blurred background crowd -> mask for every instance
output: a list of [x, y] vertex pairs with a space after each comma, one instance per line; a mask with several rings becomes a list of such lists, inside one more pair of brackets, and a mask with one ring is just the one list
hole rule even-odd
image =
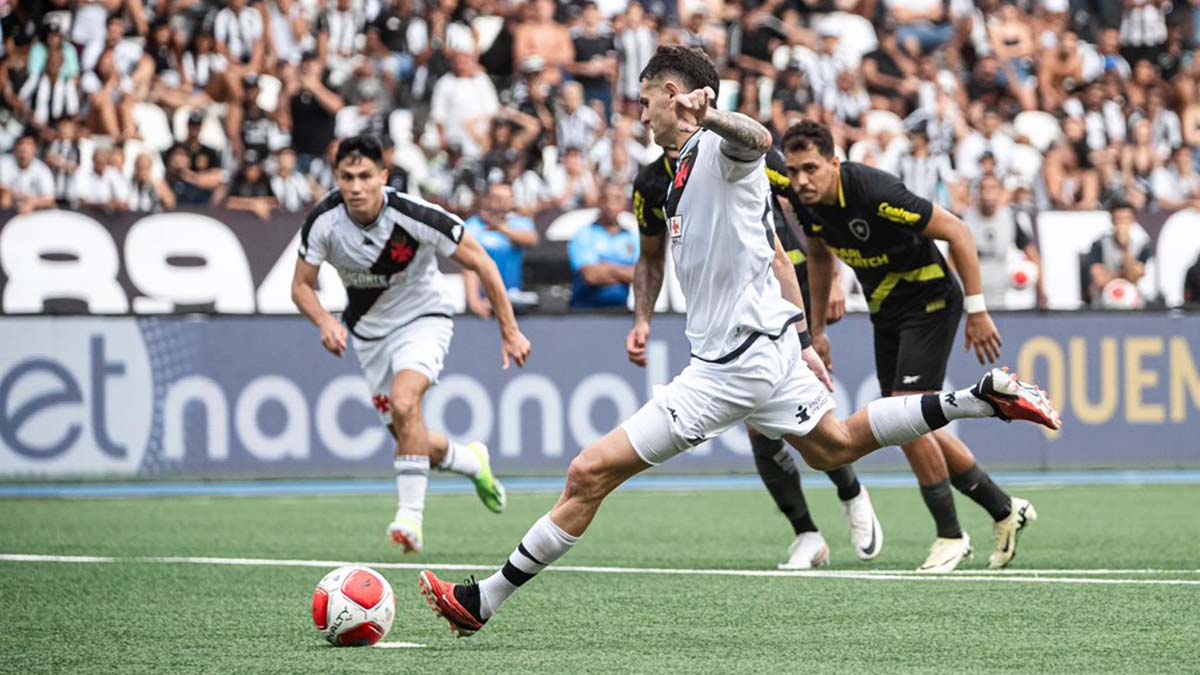
[[[842, 156], [896, 173], [914, 191], [972, 221], [1016, 218], [1020, 234], [1041, 210], [1171, 210], [1200, 207], [1200, 81], [1200, 0], [597, 0], [20, 0], [0, 0], [0, 208], [28, 211], [59, 207], [140, 211], [220, 206], [268, 218], [279, 212], [303, 212], [334, 184], [329, 160], [339, 138], [370, 131], [385, 138], [392, 185], [458, 212], [486, 240], [516, 290], [521, 287], [521, 252], [540, 243], [532, 218], [548, 211], [599, 207], [595, 223], [567, 247], [577, 294], [589, 303], [626, 305], [625, 295], [586, 291], [628, 285], [638, 238], [619, 222], [638, 169], [661, 153], [638, 118], [638, 73], [660, 44], [685, 44], [706, 50], [722, 74], [719, 105], [760, 119], [778, 138], [796, 119], [815, 118], [831, 125]], [[1087, 261], [1135, 271], [1143, 243], [1116, 227]], [[467, 290], [468, 309], [487, 313], [477, 293]]]

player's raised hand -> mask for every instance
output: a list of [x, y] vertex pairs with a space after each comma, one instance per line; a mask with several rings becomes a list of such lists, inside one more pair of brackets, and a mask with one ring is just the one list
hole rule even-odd
[[966, 338], [964, 351], [974, 349], [980, 364], [993, 363], [999, 359], [1001, 352], [1002, 341], [997, 328], [987, 312], [977, 312], [968, 315], [966, 325], [965, 334]]
[[833, 393], [835, 388], [831, 377], [822, 358], [816, 351], [813, 346], [811, 346], [802, 350], [802, 357], [809, 368], [817, 377], [830, 393]]
[[698, 130], [705, 117], [707, 108], [715, 101], [715, 94], [709, 86], [684, 94], [677, 94], [673, 100], [677, 121], [677, 128], [680, 133], [688, 135]]
[[328, 351], [339, 358], [343, 356], [347, 348], [347, 329], [342, 323], [331, 317], [321, 324], [320, 329], [322, 344]]
[[647, 347], [650, 334], [650, 323], [643, 321], [637, 321], [627, 336], [626, 345], [628, 360], [636, 365], [640, 367], [644, 367], [648, 364], [647, 351]]
[[515, 362], [518, 367], [523, 367], [529, 358], [532, 348], [531, 342], [519, 330], [515, 330], [510, 333], [503, 336], [502, 341], [502, 369], [507, 370], [510, 366], [510, 359]]

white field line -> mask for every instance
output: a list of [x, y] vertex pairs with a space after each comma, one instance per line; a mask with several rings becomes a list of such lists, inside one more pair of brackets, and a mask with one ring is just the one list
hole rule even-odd
[[[1068, 570], [1014, 570], [999, 572], [974, 571], [938, 575], [916, 574], [909, 570], [813, 571], [660, 568], [558, 565], [546, 569], [555, 573], [640, 574], [686, 576], [779, 577], [884, 581], [936, 581], [1113, 585], [1167, 585], [1200, 586], [1200, 579], [1130, 579], [1094, 578], [1097, 574], [1114, 576], [1136, 574], [1179, 575], [1198, 574], [1200, 570]], [[349, 564], [361, 564], [378, 569], [411, 570], [489, 571], [495, 567], [490, 565], [423, 563], [352, 563], [348, 561], [171, 556], [165, 557], [135, 557], [69, 556], [26, 554], [0, 554], [0, 562], [108, 564], [129, 563], [294, 567], [327, 569]], [[1070, 576], [1048, 576], [1044, 575], [1086, 575], [1082, 578]]]

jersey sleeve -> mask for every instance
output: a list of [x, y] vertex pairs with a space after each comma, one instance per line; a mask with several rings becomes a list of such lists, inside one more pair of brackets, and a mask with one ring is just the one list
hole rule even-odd
[[928, 224], [933, 214], [933, 203], [910, 192], [897, 177], [878, 171], [866, 178], [863, 185], [866, 201], [873, 206], [878, 217], [904, 227], [908, 227], [922, 232]]
[[633, 186], [633, 210], [641, 235], [650, 237], [662, 236], [666, 228], [664, 207], [666, 184], [671, 178], [666, 173], [658, 170], [664, 159], [660, 157], [653, 163], [642, 168], [635, 178]]
[[326, 260], [328, 253], [328, 239], [329, 235], [328, 218], [321, 218], [321, 214], [315, 214], [307, 220], [302, 228], [299, 252], [299, 257], [307, 263], [314, 266], [319, 266]]
[[725, 152], [723, 139], [714, 132], [710, 142], [711, 150], [707, 150], [714, 158], [723, 178], [729, 182], [736, 182], [755, 172], [760, 172], [764, 170], [765, 162], [764, 158], [760, 156], [748, 161], [730, 156]]
[[419, 242], [434, 246], [438, 254], [447, 257], [453, 255], [457, 249], [465, 230], [465, 224], [459, 217], [434, 204], [411, 196], [388, 191], [388, 205], [405, 216], [425, 226], [414, 228], [411, 233]]
[[576, 234], [568, 244], [568, 253], [572, 272], [577, 273], [584, 268], [599, 263], [599, 257], [595, 248], [592, 244], [589, 232], [590, 226]]

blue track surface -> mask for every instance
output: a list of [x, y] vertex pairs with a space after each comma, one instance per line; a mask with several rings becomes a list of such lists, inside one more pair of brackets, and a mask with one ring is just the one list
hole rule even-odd
[[[78, 484], [0, 484], [0, 499], [35, 498], [91, 499], [103, 498], [192, 497], [234, 496], [238, 497], [391, 494], [395, 489], [394, 480], [308, 480], [286, 481], [90, 483]], [[997, 483], [1011, 487], [1048, 486], [1148, 485], [1200, 484], [1200, 471], [1171, 471], [1007, 472], [993, 473]], [[757, 475], [732, 476], [644, 476], [635, 478], [622, 488], [626, 490], [657, 491], [689, 491], [762, 489]], [[557, 492], [563, 487], [562, 478], [528, 478], [505, 478], [505, 485], [510, 493]], [[860, 477], [864, 485], [871, 487], [896, 487], [915, 486], [915, 480], [910, 474], [865, 474]], [[434, 494], [474, 493], [473, 485], [467, 481], [448, 479], [431, 480], [428, 490]], [[832, 487], [826, 480], [808, 480], [805, 489], [828, 489]]]

